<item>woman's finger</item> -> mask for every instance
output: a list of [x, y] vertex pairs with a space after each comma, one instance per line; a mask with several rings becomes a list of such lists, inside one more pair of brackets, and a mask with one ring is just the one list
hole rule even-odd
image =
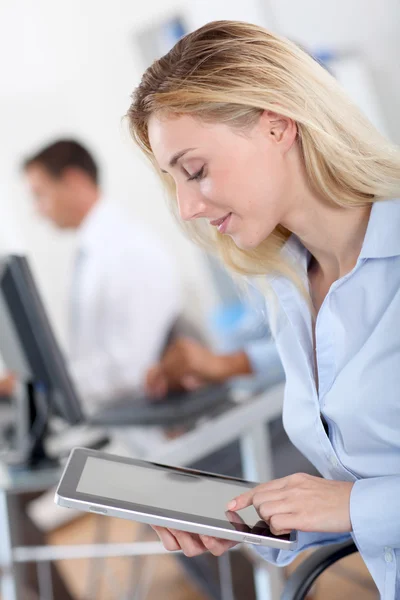
[[237, 545], [237, 542], [215, 538], [208, 536], [202, 536], [181, 531], [155, 526], [151, 526], [157, 534], [164, 546], [169, 551], [173, 551], [182, 550], [187, 557], [195, 557], [208, 551], [215, 556], [219, 556], [227, 551]]
[[270, 518], [277, 515], [281, 514], [285, 514], [293, 512], [293, 502], [289, 502], [287, 499], [275, 501], [271, 501], [267, 500], [260, 501], [256, 498], [254, 498], [254, 506], [258, 514], [264, 521], [269, 522]]
[[263, 494], [272, 493], [274, 494], [280, 490], [283, 490], [287, 484], [289, 478], [281, 478], [265, 483], [259, 485], [238, 496], [229, 502], [227, 506], [228, 510], [240, 510], [252, 505], [253, 503], [254, 496]]
[[200, 536], [202, 542], [205, 548], [211, 553], [215, 556], [220, 556], [238, 544], [238, 542], [216, 538], [208, 536]]
[[153, 530], [155, 531], [166, 550], [171, 551], [177, 551], [181, 549], [177, 540], [173, 534], [169, 530], [165, 528], [156, 526], [152, 526]]
[[207, 551], [207, 548], [206, 548], [198, 535], [176, 530], [170, 530], [173, 535], [176, 539], [184, 554], [188, 557], [193, 557], [203, 553]]
[[295, 528], [295, 522], [296, 516], [292, 514], [278, 514], [271, 517], [269, 524], [271, 532], [275, 535], [281, 535], [289, 533]]
[[[261, 491], [253, 495], [253, 505], [257, 512], [260, 514], [260, 511], [264, 505], [270, 507], [270, 510], [274, 510], [277, 512], [291, 512], [287, 510], [288, 500], [288, 494], [283, 490], [274, 490], [272, 491]], [[268, 516], [261, 515], [264, 518], [269, 518]], [[270, 514], [274, 514], [273, 512]]]

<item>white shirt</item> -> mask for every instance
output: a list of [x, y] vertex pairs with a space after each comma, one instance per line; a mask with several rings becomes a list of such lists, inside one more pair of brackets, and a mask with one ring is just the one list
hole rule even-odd
[[86, 409], [90, 412], [122, 395], [135, 392], [143, 381], [147, 369], [156, 362], [165, 344], [169, 332], [181, 310], [180, 285], [173, 261], [154, 233], [149, 231], [141, 224], [131, 222], [110, 201], [100, 200], [91, 211], [80, 228], [78, 250], [71, 284], [70, 305], [70, 333], [69, 356], [71, 373]]
[[[277, 295], [281, 309], [276, 326], [276, 342], [286, 375], [286, 386], [283, 414], [284, 425], [290, 439], [327, 479], [354, 482], [350, 502], [351, 534], [299, 533], [299, 551], [316, 544], [328, 544], [352, 536], [384, 600], [400, 599], [400, 200], [374, 202], [361, 253], [352, 271], [333, 283], [320, 308], [315, 325], [317, 367], [314, 363], [312, 324], [310, 311], [305, 300], [292, 283], [282, 277], [276, 277], [271, 284]], [[296, 257], [307, 285], [308, 252], [296, 237], [292, 235], [285, 248]], [[291, 561], [299, 552], [258, 549], [265, 558], [282, 565]], [[323, 427], [321, 413], [328, 424], [329, 434]]]

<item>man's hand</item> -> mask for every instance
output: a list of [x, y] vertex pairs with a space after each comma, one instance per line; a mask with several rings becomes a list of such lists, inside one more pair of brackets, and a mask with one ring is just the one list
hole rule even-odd
[[183, 389], [192, 390], [209, 383], [218, 383], [236, 375], [242, 375], [251, 373], [251, 367], [247, 356], [244, 352], [240, 352], [227, 355], [217, 355], [198, 342], [188, 338], [179, 338], [170, 344], [160, 362], [147, 372], [146, 383], [147, 392], [155, 398], [160, 398], [166, 394], [169, 389]]
[[350, 517], [350, 497], [352, 488], [354, 484], [350, 482], [328, 480], [306, 474], [296, 474], [260, 485], [237, 497], [228, 504], [228, 510], [236, 511], [253, 505], [262, 519], [268, 523], [272, 532], [276, 535], [290, 532], [294, 529], [307, 532], [322, 532], [335, 533], [350, 532], [352, 528]]
[[7, 374], [0, 378], [0, 396], [10, 396], [14, 393], [16, 382], [16, 380], [13, 374]]

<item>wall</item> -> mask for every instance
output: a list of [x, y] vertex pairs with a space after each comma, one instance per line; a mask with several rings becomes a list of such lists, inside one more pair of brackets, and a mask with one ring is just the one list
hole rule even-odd
[[185, 3], [174, 0], [119, 0], [113, 3], [94, 0], [71, 0], [63, 4], [49, 0], [3, 0], [0, 4], [0, 61], [1, 83], [0, 116], [0, 248], [26, 249], [30, 256], [52, 318], [61, 339], [65, 338], [65, 319], [66, 277], [75, 241], [73, 235], [61, 235], [36, 218], [18, 172], [18, 163], [25, 154], [44, 142], [60, 135], [77, 135], [96, 152], [103, 168], [105, 191], [122, 203], [126, 210], [150, 223], [166, 241], [177, 257], [186, 282], [193, 312], [200, 312], [213, 304], [214, 296], [207, 273], [196, 249], [180, 235], [168, 212], [158, 183], [124, 131], [120, 121], [129, 104], [129, 97], [143, 69], [134, 41], [135, 31], [180, 9], [185, 10], [189, 27], [196, 27], [211, 19], [234, 18], [259, 22], [315, 47], [333, 44], [345, 49], [360, 45], [371, 69], [393, 138], [400, 141], [400, 121], [398, 114], [400, 87], [396, 59], [399, 54], [399, 0], [339, 0], [329, 3], [312, 0], [191, 0]]
[[[2, 142], [0, 146], [0, 249], [25, 250], [29, 254], [47, 305], [59, 335], [65, 339], [65, 311], [67, 276], [75, 240], [73, 235], [61, 235], [35, 217], [31, 203], [21, 182], [18, 165], [22, 157], [46, 141], [62, 135], [78, 136], [96, 152], [103, 168], [104, 190], [123, 204], [126, 210], [150, 223], [165, 240], [177, 257], [185, 280], [192, 307], [200, 309], [212, 302], [213, 296], [206, 272], [196, 249], [182, 237], [167, 210], [158, 182], [124, 131], [121, 120], [129, 104], [129, 97], [143, 70], [134, 42], [134, 33], [137, 28], [180, 8], [180, 2], [152, 0], [145, 3], [121, 0], [117, 3], [73, 0], [63, 4], [49, 0], [22, 0], [18, 3], [3, 1], [0, 7], [0, 40], [1, 72], [0, 131]], [[209, 20], [198, 10], [193, 21]]]
[[317, 0], [268, 0], [276, 28], [283, 34], [297, 40], [313, 49], [319, 48], [333, 48], [344, 52], [355, 51], [361, 56], [369, 73], [378, 100], [383, 112], [388, 133], [395, 142], [400, 143], [400, 119], [399, 115], [400, 97], [400, 76], [399, 67], [400, 45], [400, 2], [396, 0], [335, 0], [330, 2]]

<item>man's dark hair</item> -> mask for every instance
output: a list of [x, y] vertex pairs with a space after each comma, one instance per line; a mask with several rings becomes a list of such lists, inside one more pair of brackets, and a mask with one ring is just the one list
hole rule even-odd
[[40, 165], [46, 169], [50, 174], [57, 178], [63, 175], [64, 170], [71, 167], [79, 169], [89, 176], [95, 184], [98, 184], [98, 168], [94, 159], [87, 149], [75, 140], [59, 140], [43, 148], [39, 151], [26, 159], [23, 163], [23, 169], [25, 170], [34, 165]]

